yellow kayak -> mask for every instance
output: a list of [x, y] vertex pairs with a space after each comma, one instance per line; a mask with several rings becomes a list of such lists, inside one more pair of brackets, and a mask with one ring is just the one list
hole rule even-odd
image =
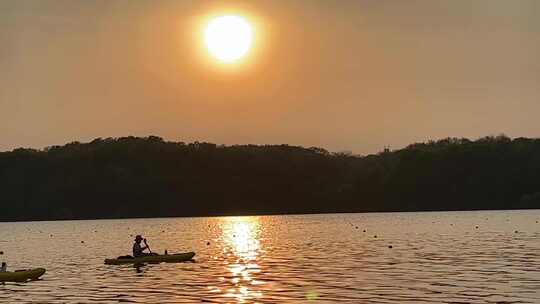
[[0, 272], [0, 282], [25, 282], [31, 280], [36, 280], [43, 275], [46, 271], [46, 269], [42, 268], [35, 268], [37, 269], [23, 270], [19, 270], [12, 272]]
[[192, 260], [195, 255], [195, 252], [188, 252], [184, 253], [161, 255], [153, 255], [135, 258], [129, 256], [125, 257], [121, 257], [114, 259], [105, 259], [105, 264], [112, 265], [128, 264], [151, 263], [159, 263], [164, 262], [169, 263], [182, 262]]

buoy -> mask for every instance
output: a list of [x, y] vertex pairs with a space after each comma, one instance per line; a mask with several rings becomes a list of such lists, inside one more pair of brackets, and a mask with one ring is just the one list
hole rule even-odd
[[364, 228], [363, 232], [365, 233], [366, 231]]
[[0, 251], [0, 255], [3, 255], [5, 253], [2, 251]]
[[377, 235], [374, 235], [374, 238], [377, 238]]
[[517, 229], [516, 231], [515, 229], [514, 233], [518, 233]]
[[81, 243], [85, 243], [85, 242], [81, 240]]
[[476, 229], [480, 228], [478, 227], [480, 226], [475, 226]]
[[388, 248], [392, 249], [394, 247], [391, 245], [389, 245]]
[[207, 242], [207, 246], [211, 245], [210, 244], [210, 242]]

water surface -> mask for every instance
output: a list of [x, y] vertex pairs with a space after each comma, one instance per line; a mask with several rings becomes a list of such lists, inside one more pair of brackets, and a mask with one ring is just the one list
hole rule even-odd
[[[0, 259], [8, 262], [10, 268], [46, 267], [48, 271], [42, 280], [24, 284], [8, 283], [0, 287], [0, 302], [7, 303], [199, 303], [203, 301], [211, 303], [330, 303], [334, 302], [357, 303], [540, 303], [540, 210], [520, 211], [339, 214], [280, 216], [225, 217], [75, 221], [0, 223], [0, 249], [5, 253]], [[134, 234], [145, 234], [153, 251], [161, 252], [166, 249], [171, 252], [197, 251], [196, 262], [190, 263], [148, 265], [136, 268], [130, 265], [110, 266], [102, 264], [104, 259], [130, 253]]]

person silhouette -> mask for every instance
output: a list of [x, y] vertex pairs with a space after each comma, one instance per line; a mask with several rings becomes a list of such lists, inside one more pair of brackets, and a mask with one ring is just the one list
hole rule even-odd
[[[144, 239], [141, 235], [137, 235], [135, 238], [135, 240], [133, 246], [133, 257], [139, 257], [153, 255], [150, 253], [146, 253], [143, 251], [149, 249], [149, 247], [145, 238]], [[141, 246], [141, 242], [144, 242], [144, 246]]]

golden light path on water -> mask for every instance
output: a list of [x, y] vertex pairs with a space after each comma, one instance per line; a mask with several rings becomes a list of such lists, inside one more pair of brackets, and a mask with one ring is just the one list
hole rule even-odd
[[[188, 303], [438, 303], [540, 303], [540, 222], [540, 210], [520, 211], [438, 212], [414, 213], [338, 214], [275, 216], [186, 218], [0, 223], [0, 259], [7, 262], [10, 269], [47, 268], [42, 280], [25, 284], [11, 283], [0, 285], [0, 303], [141, 303], [183, 304]], [[184, 252], [192, 250], [197, 253], [194, 262], [150, 264], [135, 268], [131, 265], [103, 265], [103, 259], [128, 253], [136, 233], [141, 233], [148, 238], [154, 252]]]
[[244, 302], [249, 299], [261, 298], [263, 296], [262, 292], [253, 290], [251, 286], [263, 284], [263, 281], [258, 281], [253, 278], [253, 274], [260, 273], [261, 269], [257, 262], [259, 251], [261, 246], [260, 239], [260, 223], [258, 217], [227, 217], [221, 219], [223, 232], [222, 237], [224, 245], [223, 252], [229, 264], [227, 267], [231, 275], [229, 278], [223, 278], [224, 280], [229, 279], [236, 288], [231, 288], [223, 292], [225, 297], [236, 299], [240, 303]]

